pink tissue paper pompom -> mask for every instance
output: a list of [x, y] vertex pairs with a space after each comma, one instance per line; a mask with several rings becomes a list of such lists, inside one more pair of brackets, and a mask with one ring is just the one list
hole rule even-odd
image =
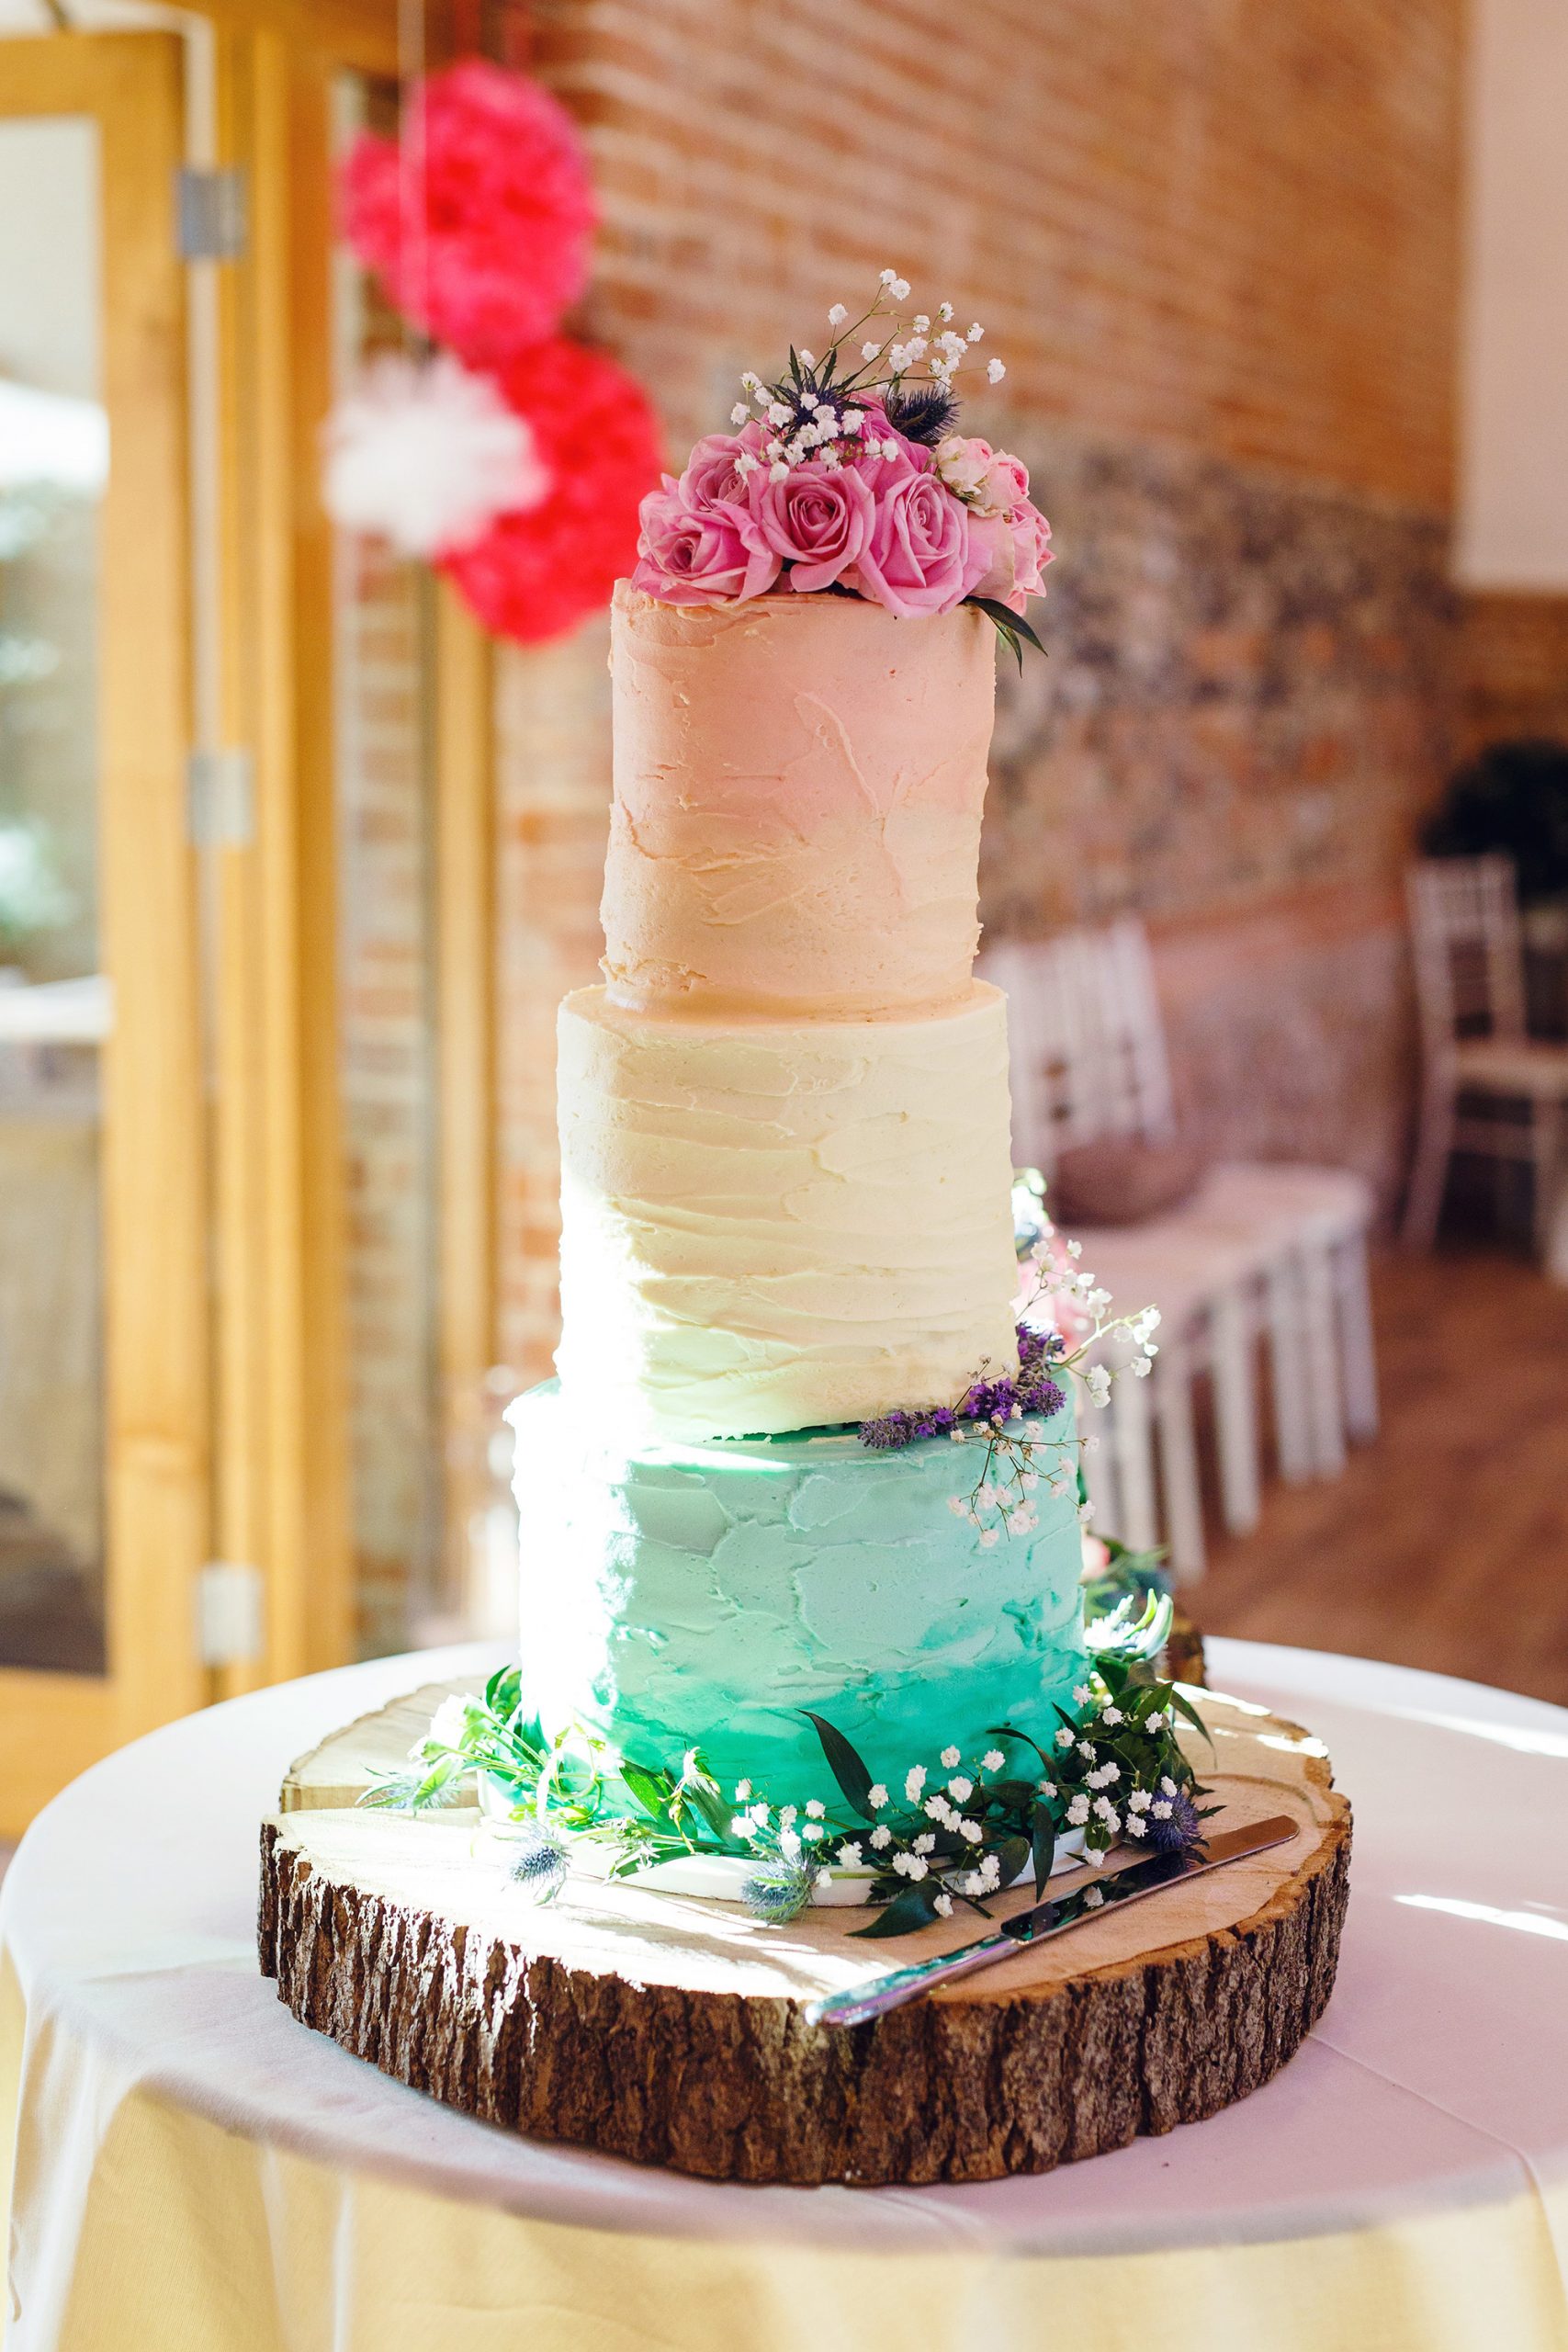
[[528, 78], [479, 60], [468, 60], [428, 78], [411, 108], [400, 143], [366, 134], [355, 142], [342, 169], [341, 203], [344, 234], [358, 257], [378, 276], [393, 305], [473, 366], [499, 368], [552, 333], [586, 282], [595, 211], [586, 158], [577, 129], [558, 101]]
[[549, 493], [531, 511], [503, 514], [470, 546], [444, 555], [440, 565], [486, 627], [496, 634], [531, 644], [558, 636], [605, 605], [636, 555], [638, 505], [660, 475], [659, 426], [642, 387], [610, 357], [560, 337], [530, 349], [499, 376], [501, 394], [531, 430], [535, 450], [551, 482]]

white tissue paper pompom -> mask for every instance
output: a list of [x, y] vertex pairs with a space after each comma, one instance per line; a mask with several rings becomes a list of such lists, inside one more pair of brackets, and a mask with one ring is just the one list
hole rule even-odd
[[451, 355], [440, 354], [423, 363], [394, 354], [374, 360], [356, 387], [338, 403], [327, 424], [323, 496], [328, 512], [340, 526], [383, 537], [402, 555], [429, 559], [472, 545], [501, 514], [524, 512], [539, 504], [550, 490], [550, 474], [538, 458], [534, 435], [526, 421], [510, 410], [489, 378], [468, 372]]

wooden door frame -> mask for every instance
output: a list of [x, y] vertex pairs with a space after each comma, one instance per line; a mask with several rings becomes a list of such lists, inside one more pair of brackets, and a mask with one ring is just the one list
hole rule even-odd
[[[320, 430], [331, 399], [331, 99], [337, 74], [397, 71], [396, 6], [380, 0], [197, 0], [209, 23], [215, 162], [245, 173], [250, 231], [244, 254], [218, 267], [218, 623], [222, 741], [250, 753], [254, 819], [240, 836], [193, 853], [187, 836], [185, 755], [193, 738], [186, 629], [173, 629], [116, 669], [117, 709], [133, 691], [144, 744], [156, 699], [155, 778], [105, 852], [129, 908], [115, 953], [137, 964], [129, 1003], [163, 1005], [172, 1043], [159, 1077], [184, 1089], [158, 1156], [115, 1158], [116, 1231], [139, 1238], [105, 1262], [117, 1330], [142, 1351], [145, 1399], [111, 1415], [111, 1668], [106, 1679], [0, 1671], [0, 1836], [16, 1830], [65, 1781], [122, 1738], [210, 1699], [338, 1663], [353, 1654], [355, 1595], [347, 1460], [344, 1179], [339, 1110], [332, 535], [318, 492]], [[493, 1332], [491, 652], [483, 635], [445, 588], [437, 598], [435, 764], [441, 1140], [441, 1373], [449, 1400], [490, 1368]], [[116, 469], [124, 537], [188, 576], [184, 415], [152, 463]], [[259, 1569], [265, 1599], [258, 1655], [209, 1671], [197, 1662], [195, 1577], [212, 1557]], [[84, 32], [24, 44], [58, 62], [73, 49], [161, 59], [160, 113], [119, 107], [117, 137], [157, 119], [181, 153], [185, 99], [177, 36]], [[175, 258], [170, 171], [161, 171], [153, 214], [169, 381], [186, 381], [184, 266]], [[198, 856], [213, 910], [203, 1110]], [[152, 234], [135, 208], [111, 223], [118, 238]], [[427, 44], [434, 63], [450, 44], [451, 27], [434, 15]], [[118, 1670], [132, 1655], [152, 1661], [143, 1674]]]
[[208, 1551], [210, 1485], [205, 1141], [201, 1114], [198, 947], [186, 802], [187, 696], [185, 284], [173, 233], [173, 168], [184, 143], [180, 43], [164, 33], [8, 40], [4, 50], [6, 116], [91, 115], [100, 127], [103, 280], [103, 396], [110, 419], [111, 470], [99, 512], [98, 677], [100, 922], [117, 1012], [101, 1060], [107, 1673], [99, 1678], [0, 1668], [0, 1831], [18, 1826], [68, 1778], [120, 1740], [198, 1703], [206, 1692], [193, 1635], [195, 1576]]

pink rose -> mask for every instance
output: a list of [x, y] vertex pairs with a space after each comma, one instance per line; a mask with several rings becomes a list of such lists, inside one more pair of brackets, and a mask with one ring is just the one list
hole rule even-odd
[[869, 480], [853, 466], [834, 470], [815, 462], [795, 468], [776, 482], [761, 471], [754, 479], [750, 508], [770, 548], [792, 566], [789, 585], [805, 594], [828, 587], [860, 556], [873, 527], [876, 503]]
[[886, 487], [878, 482], [874, 523], [862, 553], [845, 576], [847, 584], [903, 617], [942, 613], [957, 605], [970, 586], [971, 556], [968, 513], [931, 472], [912, 469], [900, 475], [889, 465], [893, 478]]
[[747, 600], [764, 594], [779, 574], [781, 560], [766, 542], [756, 521], [743, 505], [719, 500], [701, 511], [690, 505], [681, 486], [667, 484], [666, 489], [645, 497], [640, 511], [639, 560], [632, 575], [632, 585], [660, 600], [683, 605]]
[[[932, 469], [932, 453], [921, 444], [913, 443], [896, 430], [878, 405], [863, 408], [863, 429], [858, 437], [844, 437], [840, 445], [847, 459], [855, 465], [879, 492], [893, 481]], [[881, 452], [889, 443], [895, 446], [891, 458]]]
[[694, 512], [703, 513], [720, 503], [748, 504], [747, 477], [736, 468], [736, 459], [746, 449], [755, 454], [756, 427], [749, 426], [743, 435], [709, 435], [696, 441], [677, 486], [683, 503]]
[[995, 501], [997, 511], [1010, 511], [1028, 497], [1030, 475], [1022, 461], [1010, 452], [999, 451], [994, 454], [987, 469], [987, 496]]

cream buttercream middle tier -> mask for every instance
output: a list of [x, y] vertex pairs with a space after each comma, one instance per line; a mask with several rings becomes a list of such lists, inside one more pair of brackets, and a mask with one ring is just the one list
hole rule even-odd
[[617, 1006], [601, 988], [569, 995], [560, 1009], [558, 1084], [562, 1164], [562, 1340], [557, 1359], [564, 1391], [660, 1432], [687, 1437], [750, 1435], [849, 1423], [891, 1409], [955, 1400], [987, 1359], [998, 1372], [1016, 1365], [1005, 1000], [994, 988], [974, 982], [955, 1008], [915, 1019], [795, 1021], [649, 1014]]
[[614, 800], [603, 906], [607, 987], [615, 1001], [640, 1008], [883, 1016], [960, 1003], [970, 982], [977, 938], [977, 858], [994, 699], [994, 630], [976, 608], [901, 619], [873, 602], [825, 594], [776, 594], [737, 605], [675, 608], [619, 584], [613, 614]]

